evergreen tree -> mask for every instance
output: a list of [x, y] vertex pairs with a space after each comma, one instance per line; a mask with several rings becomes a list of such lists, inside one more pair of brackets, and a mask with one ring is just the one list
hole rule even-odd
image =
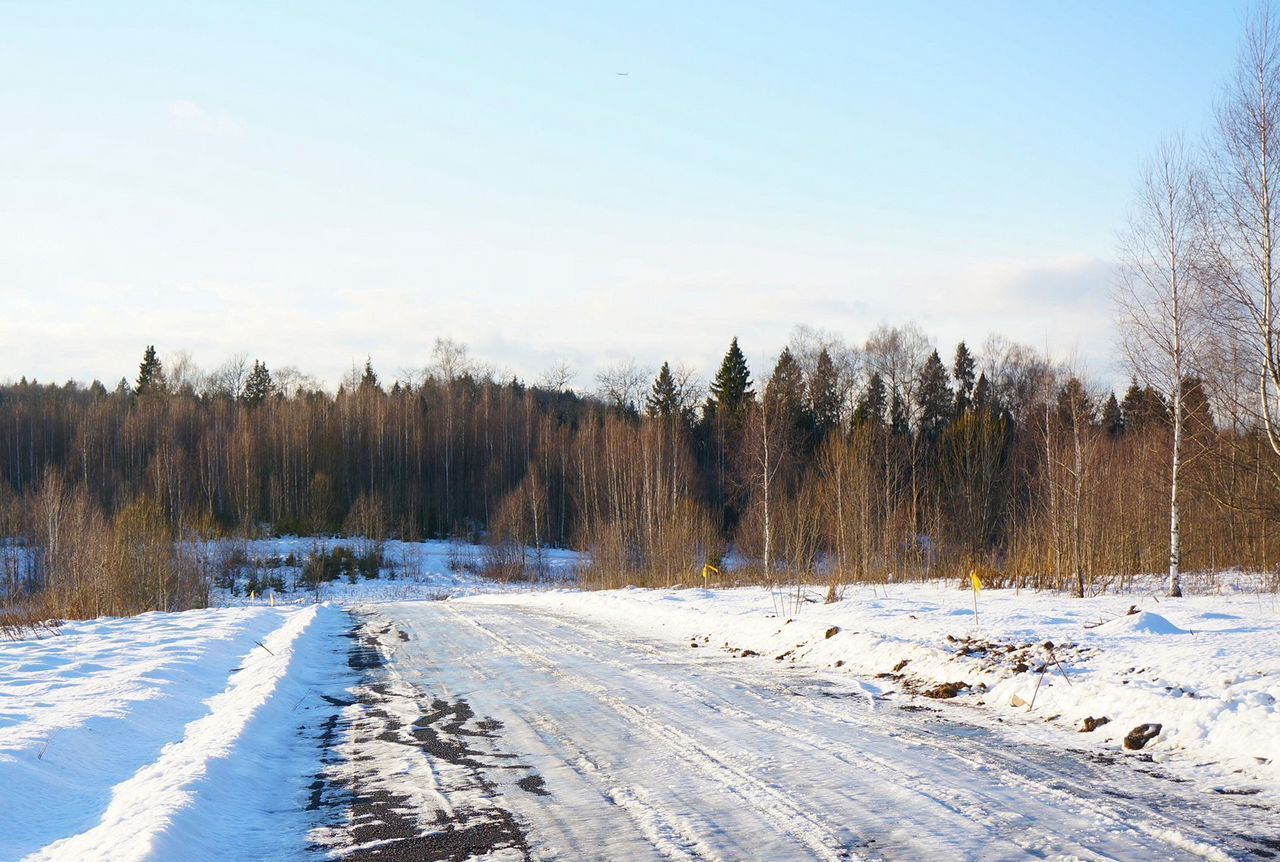
[[268, 369], [262, 362], [255, 360], [252, 368], [246, 380], [242, 395], [242, 401], [249, 406], [256, 406], [262, 403], [273, 393], [274, 385]]
[[141, 396], [163, 391], [165, 382], [162, 364], [153, 345], [148, 345], [144, 353], [135, 387], [135, 393]]
[[919, 430], [927, 439], [936, 440], [951, 420], [955, 397], [950, 386], [947, 371], [935, 349], [926, 361], [920, 373], [919, 382], [916, 394], [916, 405], [919, 411]]
[[965, 342], [961, 341], [957, 346], [952, 371], [956, 384], [955, 415], [960, 416], [969, 410], [973, 403], [972, 397], [975, 385], [975, 362]]
[[889, 411], [889, 417], [890, 429], [894, 435], [905, 438], [910, 436], [911, 431], [906, 404], [899, 392], [895, 389], [892, 395]]
[[1150, 386], [1144, 387], [1140, 386], [1135, 378], [1131, 380], [1131, 384], [1121, 402], [1121, 410], [1125, 432], [1138, 431], [1164, 424], [1169, 420], [1168, 405], [1160, 394]]
[[738, 341], [735, 336], [709, 389], [712, 396], [707, 400], [712, 412], [718, 414], [731, 424], [735, 424], [740, 420], [747, 405], [754, 399], [755, 394], [751, 387], [750, 373], [745, 357], [738, 345]]
[[972, 406], [975, 412], [984, 413], [994, 416], [1000, 412], [996, 403], [987, 378], [983, 372], [979, 377], [974, 387], [972, 399]]
[[770, 403], [792, 412], [798, 411], [804, 403], [805, 386], [801, 370], [789, 348], [784, 348], [780, 354], [767, 384], [765, 397], [770, 399]]
[[380, 390], [379, 379], [371, 363], [371, 357], [367, 357], [362, 376], [359, 385], [360, 390]]
[[646, 406], [649, 417], [671, 417], [680, 414], [682, 409], [678, 390], [668, 362], [664, 362], [652, 385], [650, 394], [646, 397]]
[[1078, 420], [1083, 424], [1092, 424], [1096, 417], [1096, 406], [1081, 381], [1073, 375], [1063, 386], [1060, 390], [1057, 398], [1057, 405], [1059, 420], [1063, 425], [1070, 427]]
[[1186, 377], [1183, 381], [1183, 408], [1187, 434], [1193, 438], [1208, 434], [1212, 435], [1216, 428], [1207, 394], [1201, 379], [1197, 377]]
[[1117, 437], [1124, 433], [1124, 420], [1120, 405], [1116, 398], [1115, 393], [1111, 391], [1103, 408], [1101, 420], [1103, 428], [1111, 437]]
[[791, 442], [809, 441], [813, 433], [813, 414], [809, 410], [809, 402], [805, 397], [804, 374], [790, 349], [784, 346], [769, 378], [768, 386], [764, 388], [764, 399], [769, 411], [769, 418], [788, 433]]
[[888, 393], [879, 372], [874, 372], [871, 376], [866, 387], [857, 400], [852, 419], [854, 426], [872, 425], [881, 426], [885, 424], [888, 407]]
[[820, 439], [839, 424], [840, 403], [838, 377], [835, 366], [828, 351], [824, 347], [818, 355], [814, 371], [808, 385], [811, 413], [815, 429]]

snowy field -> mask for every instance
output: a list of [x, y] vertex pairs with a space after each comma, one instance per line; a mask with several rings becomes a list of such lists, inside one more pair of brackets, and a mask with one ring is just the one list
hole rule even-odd
[[[327, 583], [320, 596], [290, 589], [277, 596], [222, 590], [211, 610], [70, 623], [39, 639], [0, 643], [0, 860], [389, 858], [612, 859], [1280, 858], [1280, 605], [1275, 594], [1227, 589], [1174, 601], [1145, 594], [1074, 599], [1058, 594], [987, 590], [978, 597], [951, 584], [850, 587], [838, 603], [824, 605], [821, 590], [772, 592], [760, 588], [585, 592], [563, 588], [580, 559], [566, 551], [550, 555], [544, 584], [492, 584], [478, 575], [479, 549], [446, 543], [387, 543], [384, 577]], [[250, 560], [299, 558], [339, 540], [271, 539], [246, 544]]]
[[[211, 603], [217, 606], [249, 606], [275, 592], [278, 602], [293, 603], [372, 601], [441, 600], [475, 593], [503, 590], [526, 590], [574, 580], [583, 555], [563, 549], [527, 550], [525, 559], [531, 571], [540, 568], [538, 578], [500, 583], [482, 576], [487, 559], [484, 546], [462, 542], [440, 541], [406, 542], [391, 540], [376, 545], [368, 540], [330, 537], [277, 537], [239, 541], [216, 540], [205, 543], [204, 552], [212, 556], [242, 552], [247, 561], [246, 569], [264, 578], [277, 575], [286, 583], [285, 591], [258, 591], [251, 601], [243, 574], [238, 580], [239, 588], [234, 593], [224, 588], [215, 590]], [[302, 565], [309, 556], [342, 547], [363, 554], [378, 546], [384, 558], [378, 579], [340, 577], [313, 590], [300, 583]]]

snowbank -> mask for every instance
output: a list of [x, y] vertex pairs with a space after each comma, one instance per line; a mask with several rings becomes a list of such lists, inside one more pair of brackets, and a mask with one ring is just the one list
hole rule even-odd
[[[155, 843], [195, 801], [194, 789], [236, 748], [256, 715], [276, 697], [284, 680], [304, 663], [293, 663], [295, 651], [318, 617], [347, 619], [338, 608], [312, 606], [304, 608], [246, 608], [159, 614], [67, 624], [57, 638], [0, 644], [0, 824], [0, 858], [33, 860], [140, 859], [151, 855]], [[171, 858], [193, 858], [188, 851]], [[269, 795], [255, 804], [270, 805]]]

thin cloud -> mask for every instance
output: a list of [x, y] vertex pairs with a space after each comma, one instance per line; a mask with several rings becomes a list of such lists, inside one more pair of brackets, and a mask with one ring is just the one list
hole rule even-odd
[[172, 120], [177, 127], [185, 131], [216, 137], [237, 137], [244, 132], [245, 127], [242, 121], [227, 114], [211, 111], [190, 100], [176, 100], [169, 105], [169, 113]]

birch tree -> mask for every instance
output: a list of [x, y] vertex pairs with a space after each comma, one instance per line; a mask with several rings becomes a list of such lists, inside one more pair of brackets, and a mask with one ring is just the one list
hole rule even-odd
[[1162, 394], [1169, 401], [1172, 438], [1169, 472], [1169, 536], [1168, 595], [1181, 597], [1181, 538], [1180, 473], [1184, 462], [1185, 388], [1189, 377], [1196, 372], [1197, 361], [1205, 336], [1205, 245], [1203, 241], [1199, 181], [1179, 138], [1165, 142], [1143, 172], [1121, 251], [1122, 265], [1116, 294], [1123, 352], [1136, 376]]
[[1212, 152], [1214, 205], [1209, 222], [1222, 322], [1233, 328], [1248, 346], [1256, 388], [1258, 417], [1271, 451], [1280, 457], [1280, 337], [1277, 301], [1275, 233], [1280, 223], [1280, 74], [1280, 21], [1268, 6], [1263, 6], [1249, 23], [1235, 72], [1217, 112], [1216, 140]]

